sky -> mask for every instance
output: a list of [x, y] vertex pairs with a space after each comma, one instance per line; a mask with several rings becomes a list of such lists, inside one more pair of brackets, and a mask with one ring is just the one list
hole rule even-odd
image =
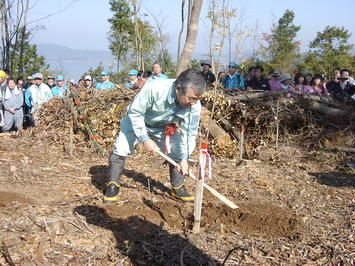
[[[41, 21], [32, 40], [35, 43], [52, 43], [66, 46], [75, 49], [108, 50], [107, 34], [110, 26], [107, 20], [112, 16], [108, 0], [53, 0], [37, 0], [37, 4], [30, 13], [30, 20], [45, 16], [51, 13], [55, 13], [73, 2], [71, 6], [58, 14]], [[355, 44], [355, 21], [354, 16], [355, 0], [341, 0], [337, 1], [329, 0], [229, 0], [229, 4], [238, 10], [238, 14], [243, 16], [243, 24], [254, 29], [257, 24], [257, 34], [269, 33], [272, 26], [282, 16], [286, 9], [292, 9], [295, 13], [294, 24], [302, 26], [296, 38], [301, 42], [301, 49], [305, 51], [310, 41], [316, 37], [317, 32], [322, 31], [327, 25], [334, 26], [344, 26], [352, 34], [350, 42]], [[141, 14], [148, 14], [145, 18], [155, 24], [150, 14], [155, 15], [163, 24], [163, 32], [169, 36], [168, 47], [174, 57], [176, 56], [177, 46], [177, 37], [181, 25], [180, 18], [180, 12], [181, 0], [141, 0], [142, 6]], [[202, 54], [208, 51], [209, 22], [206, 17], [208, 10], [209, 0], [204, 0], [200, 18], [199, 30], [195, 53]], [[246, 44], [244, 50], [250, 50], [250, 45]]]

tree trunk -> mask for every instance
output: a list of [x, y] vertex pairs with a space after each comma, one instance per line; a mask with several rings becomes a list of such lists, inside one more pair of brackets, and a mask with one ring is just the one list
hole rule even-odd
[[193, 50], [195, 46], [198, 30], [199, 18], [203, 1], [204, 0], [194, 0], [193, 3], [191, 10], [191, 16], [189, 20], [187, 35], [184, 48], [178, 62], [177, 69], [177, 76], [182, 72], [188, 68], [191, 63], [191, 59]]
[[185, 17], [184, 13], [184, 9], [186, 1], [187, 0], [182, 0], [181, 13], [181, 27], [178, 38], [178, 42], [177, 55], [177, 63], [179, 60], [180, 56], [181, 44], [181, 40], [184, 28]]
[[120, 64], [120, 56], [117, 56], [117, 72], [119, 72]]
[[26, 6], [25, 8], [23, 21], [23, 25], [21, 33], [21, 40], [19, 52], [19, 59], [18, 72], [18, 76], [22, 76], [24, 71], [23, 66], [23, 59], [25, 44], [26, 34], [27, 16], [29, 9], [29, 0], [26, 0]]

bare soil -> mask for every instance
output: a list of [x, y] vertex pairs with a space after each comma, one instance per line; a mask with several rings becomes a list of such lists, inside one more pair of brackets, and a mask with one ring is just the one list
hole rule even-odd
[[[213, 159], [213, 179], [205, 181], [237, 204], [240, 208], [231, 210], [205, 190], [202, 218], [202, 234], [192, 235], [193, 217], [193, 204], [176, 201], [169, 196], [168, 170], [162, 159], [148, 154], [136, 153], [128, 158], [118, 203], [108, 205], [101, 202], [105, 186], [107, 167], [107, 153], [103, 156], [95, 154], [83, 147], [75, 147], [75, 155], [72, 159], [62, 147], [25, 134], [19, 136], [4, 134], [0, 135], [0, 252], [0, 265], [6, 265], [10, 255], [15, 265], [221, 265], [224, 261], [226, 265], [354, 265], [355, 249], [354, 237], [355, 205], [355, 170], [343, 166], [345, 162], [355, 159], [349, 155], [315, 150], [306, 150], [294, 145], [283, 145], [277, 150], [267, 146], [260, 153], [260, 160], [244, 161]], [[188, 191], [194, 192], [194, 181], [187, 180]], [[192, 157], [191, 167], [196, 168], [196, 158]]]

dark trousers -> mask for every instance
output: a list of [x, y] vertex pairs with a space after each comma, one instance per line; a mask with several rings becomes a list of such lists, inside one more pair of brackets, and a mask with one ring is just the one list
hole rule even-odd
[[[111, 153], [109, 159], [109, 167], [108, 174], [109, 182], [115, 182], [120, 185], [121, 178], [120, 177], [124, 169], [124, 166], [126, 157], [117, 155], [113, 153]], [[174, 166], [170, 165], [169, 164], [170, 181], [173, 188], [177, 188], [184, 184], [184, 176], [180, 174], [180, 172]]]

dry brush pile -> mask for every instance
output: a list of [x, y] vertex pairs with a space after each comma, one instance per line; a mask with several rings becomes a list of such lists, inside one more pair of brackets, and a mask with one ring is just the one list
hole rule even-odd
[[[207, 91], [204, 95], [202, 102], [211, 114], [213, 121], [227, 132], [233, 141], [229, 144], [221, 145], [215, 141], [216, 137], [210, 134], [211, 150], [215, 155], [221, 156], [234, 157], [240, 153], [241, 131], [243, 131], [243, 136], [244, 157], [249, 158], [256, 158], [261, 148], [266, 147], [273, 147], [280, 142], [287, 143], [297, 143], [307, 147], [345, 146], [354, 148], [354, 138], [355, 128], [352, 122], [355, 113], [354, 102], [342, 102], [315, 95], [304, 95], [290, 94], [286, 92], [263, 92], [259, 93], [243, 92], [233, 95], [226, 95], [217, 88]], [[117, 90], [93, 92], [88, 92], [82, 89], [73, 89], [68, 98], [54, 98], [42, 107], [40, 114], [40, 123], [35, 130], [35, 135], [62, 144], [68, 149], [69, 142], [81, 147], [90, 147], [99, 152], [103, 151], [111, 146], [119, 129], [119, 122], [135, 95], [134, 91]], [[203, 127], [200, 136], [206, 135], [209, 128]], [[70, 129], [73, 124], [73, 132], [71, 138]]]
[[[304, 147], [314, 147], [321, 148], [345, 146], [354, 148], [355, 144], [353, 136], [355, 132], [355, 127], [352, 121], [355, 117], [355, 106], [353, 101], [342, 101], [316, 95], [310, 95], [290, 93], [286, 91], [248, 92], [243, 92], [233, 95], [225, 95], [222, 90], [214, 89], [204, 93], [203, 103], [212, 113], [214, 121], [231, 136], [235, 145], [213, 145], [215, 154], [232, 157], [238, 155], [242, 133], [245, 153], [246, 158], [256, 158], [261, 147], [276, 147], [279, 142], [300, 144]], [[208, 138], [216, 139], [215, 135]]]
[[70, 132], [72, 126], [72, 139], [73, 145], [77, 145], [83, 147], [92, 147], [96, 152], [101, 152], [107, 147], [111, 146], [119, 129], [119, 121], [123, 116], [129, 103], [133, 100], [135, 93], [131, 91], [117, 90], [88, 92], [83, 89], [76, 88], [71, 91], [69, 97], [63, 98], [55, 97], [41, 108], [40, 115], [40, 122], [35, 130], [35, 135], [64, 145], [66, 149], [69, 144], [71, 136]]

